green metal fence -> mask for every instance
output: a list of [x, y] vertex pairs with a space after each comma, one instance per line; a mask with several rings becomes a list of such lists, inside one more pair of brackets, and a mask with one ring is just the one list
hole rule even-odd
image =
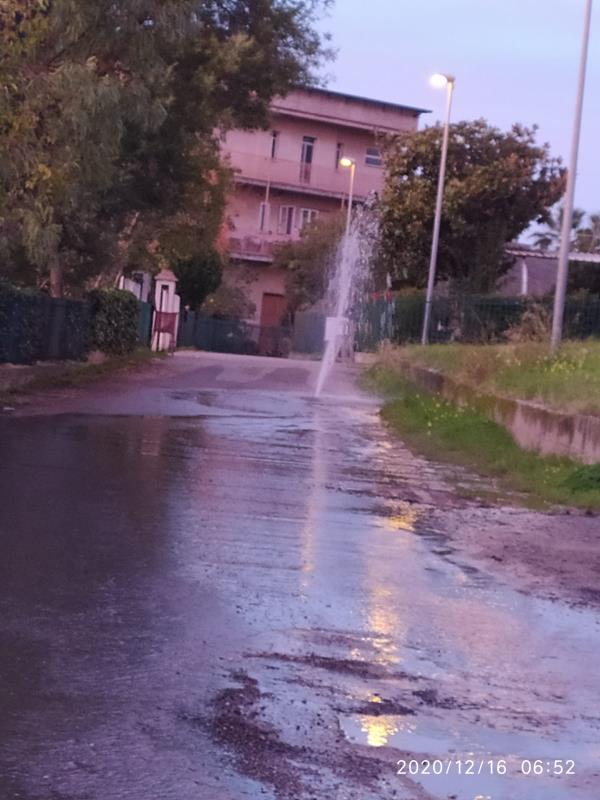
[[564, 337], [572, 339], [600, 338], [600, 298], [577, 300], [571, 299], [567, 301], [565, 309], [564, 330]]
[[[527, 298], [509, 298], [494, 296], [454, 296], [434, 298], [432, 305], [430, 339], [431, 343], [447, 343], [453, 341], [468, 343], [490, 343], [507, 341], [518, 326], [522, 324], [527, 313], [540, 313], [550, 319], [552, 312], [552, 301]], [[423, 294], [414, 294], [395, 296], [389, 295], [365, 303], [356, 310], [357, 332], [357, 343], [360, 350], [374, 351], [380, 343], [386, 340], [399, 344], [417, 343], [421, 341], [425, 302]], [[566, 304], [564, 329], [566, 338], [581, 339], [600, 336], [600, 298], [571, 299]]]
[[142, 346], [150, 346], [152, 333], [153, 307], [151, 303], [143, 302], [139, 302], [138, 333], [139, 341]]
[[326, 319], [324, 314], [316, 312], [296, 312], [294, 318], [292, 344], [292, 350], [296, 353], [319, 355], [324, 351], [324, 343]]
[[239, 320], [222, 320], [197, 314], [196, 312], [183, 311], [180, 316], [178, 339], [178, 347], [194, 347], [202, 350], [225, 353], [253, 355], [257, 354], [278, 357], [287, 357], [291, 351], [292, 331], [287, 327], [268, 327], [250, 324]]

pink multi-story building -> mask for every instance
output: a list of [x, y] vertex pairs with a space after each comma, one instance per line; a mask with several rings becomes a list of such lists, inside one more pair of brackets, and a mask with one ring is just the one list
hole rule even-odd
[[420, 115], [425, 110], [319, 89], [302, 89], [273, 101], [269, 130], [252, 132], [232, 130], [224, 137], [223, 150], [235, 172], [235, 187], [228, 204], [228, 243], [231, 262], [226, 274], [228, 283], [243, 284], [249, 297], [257, 308], [256, 321], [265, 326], [279, 325], [286, 308], [283, 271], [273, 266], [273, 244], [298, 238], [302, 227], [319, 215], [335, 213], [347, 201], [349, 186], [349, 171], [340, 164], [342, 157], [353, 159], [356, 164], [354, 198], [357, 203], [363, 202], [370, 192], [382, 190], [384, 177], [381, 153], [378, 144], [380, 135], [412, 132], [417, 129]]

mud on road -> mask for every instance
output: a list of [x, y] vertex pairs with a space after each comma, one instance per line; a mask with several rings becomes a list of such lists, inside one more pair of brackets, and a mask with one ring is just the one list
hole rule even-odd
[[[362, 800], [489, 797], [498, 800], [596, 800], [600, 783], [600, 717], [596, 671], [600, 647], [597, 582], [599, 519], [582, 515], [544, 515], [511, 508], [489, 508], [464, 499], [461, 487], [477, 485], [475, 477], [430, 463], [412, 454], [379, 423], [377, 400], [356, 390], [353, 370], [338, 370], [321, 401], [313, 400], [314, 363], [189, 354], [81, 391], [45, 392], [14, 412], [0, 415], [0, 531], [4, 552], [0, 564], [0, 797], [27, 800], [242, 800], [249, 798]], [[574, 774], [553, 775], [556, 764], [573, 760]], [[534, 760], [545, 766], [541, 775], [522, 774]], [[441, 777], [422, 763], [445, 765]], [[466, 762], [485, 767], [466, 775]], [[420, 765], [416, 775], [398, 761]]]

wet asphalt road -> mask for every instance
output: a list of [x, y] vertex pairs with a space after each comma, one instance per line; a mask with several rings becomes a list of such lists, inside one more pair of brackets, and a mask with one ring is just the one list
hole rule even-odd
[[[599, 610], [533, 596], [451, 545], [448, 534], [466, 512], [445, 472], [407, 452], [379, 423], [376, 402], [355, 389], [353, 372], [340, 369], [321, 400], [311, 398], [315, 364], [198, 354], [178, 357], [141, 375], [115, 379], [90, 391], [57, 393], [23, 414], [0, 416], [0, 613], [0, 799], [5, 800], [311, 800], [407, 800], [490, 797], [494, 800], [596, 800], [600, 795]], [[397, 775], [397, 760], [420, 761], [419, 775]], [[508, 514], [503, 524], [543, 524], [542, 517]], [[544, 774], [523, 776], [521, 762], [539, 759]]]

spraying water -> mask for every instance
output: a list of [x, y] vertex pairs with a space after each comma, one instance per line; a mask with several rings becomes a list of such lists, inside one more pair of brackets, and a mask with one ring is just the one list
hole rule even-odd
[[326, 295], [326, 311], [328, 315], [325, 336], [325, 348], [315, 389], [315, 396], [320, 397], [326, 381], [332, 370], [339, 352], [347, 341], [352, 348], [352, 324], [349, 317], [351, 311], [363, 297], [367, 287], [371, 271], [373, 250], [378, 231], [378, 218], [373, 206], [368, 203], [353, 218], [349, 231], [342, 239], [337, 251], [334, 266]]

